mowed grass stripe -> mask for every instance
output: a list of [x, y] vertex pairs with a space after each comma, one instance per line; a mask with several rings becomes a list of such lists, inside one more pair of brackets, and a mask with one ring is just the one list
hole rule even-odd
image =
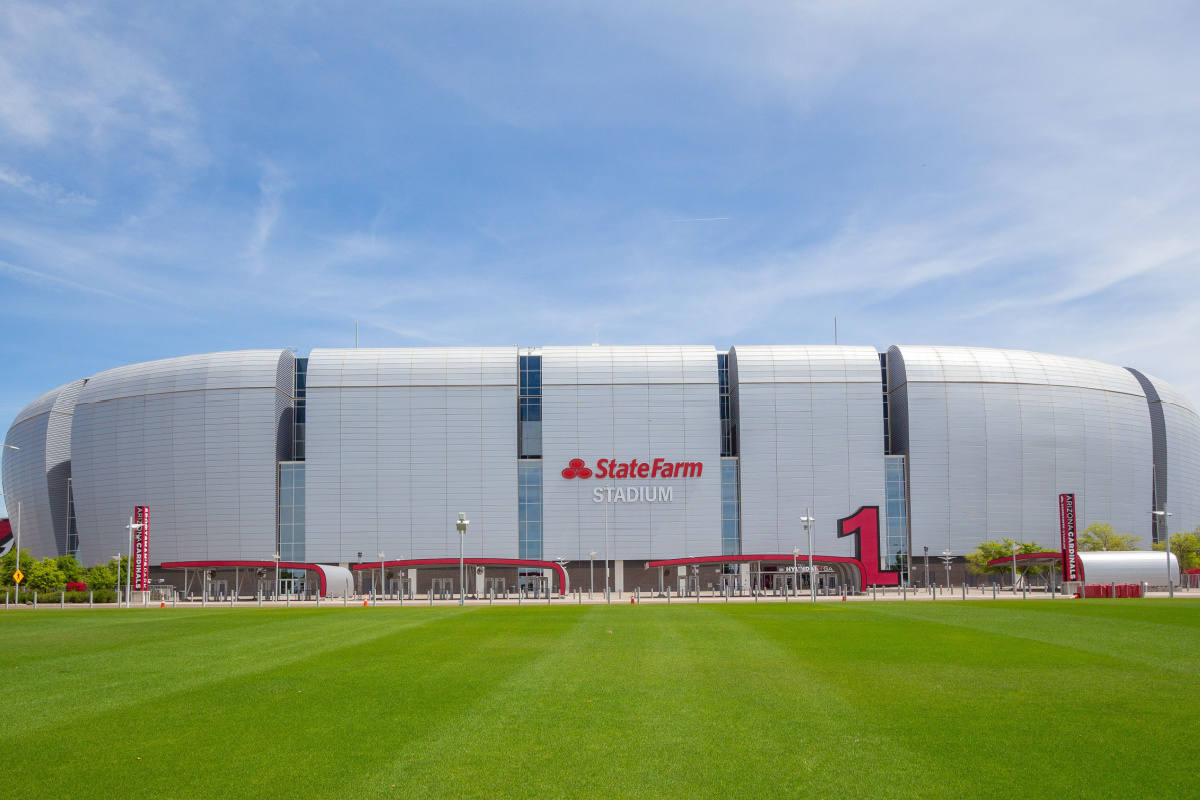
[[312, 648], [307, 655], [278, 663], [264, 662], [262, 670], [239, 673], [123, 707], [111, 737], [107, 718], [100, 718], [101, 736], [81, 747], [77, 737], [46, 729], [27, 741], [39, 753], [36, 763], [23, 763], [17, 779], [39, 785], [49, 795], [77, 793], [79, 775], [94, 775], [88, 793], [98, 796], [218, 797], [267, 797], [300, 792], [308, 796], [339, 796], [363, 774], [392, 759], [407, 742], [423, 737], [435, 722], [452, 716], [525, 660], [534, 657], [553, 628], [532, 630], [515, 615], [511, 623], [476, 620], [480, 609], [378, 609], [375, 613], [361, 614], [339, 610], [305, 613], [312, 628], [307, 634], [287, 628], [311, 646], [326, 629], [324, 615], [371, 634], [348, 637], [335, 648]]
[[[396, 632], [396, 621], [362, 611], [248, 611], [235, 609], [203, 613], [203, 618], [148, 619], [153, 612], [135, 611], [117, 613], [142, 617], [140, 628], [126, 619], [121, 625], [123, 644], [115, 646], [81, 631], [87, 620], [61, 618], [77, 653], [39, 657], [44, 650], [35, 647], [27, 663], [11, 664], [0, 671], [4, 683], [20, 688], [7, 699], [8, 712], [28, 731], [61, 724], [82, 707], [102, 716], [153, 697], [166, 696], [311, 658], [326, 651], [359, 646], [373, 638]], [[10, 635], [4, 643], [20, 653], [21, 644]], [[430, 618], [411, 617], [405, 622], [406, 626], [421, 624]]]
[[1043, 600], [1035, 603], [1015, 604], [1011, 601], [989, 601], [949, 602], [935, 609], [931, 603], [874, 603], [866, 607], [877, 613], [970, 628], [995, 635], [1025, 639], [1126, 660], [1155, 668], [1200, 675], [1200, 621], [1184, 600], [1107, 600], [1103, 601]]
[[[1188, 695], [1190, 678], [1131, 659], [1046, 641], [1057, 625], [1067, 640], [1099, 640], [1111, 621], [1105, 614], [1082, 613], [1073, 619], [1056, 613], [1025, 621], [1030, 636], [1012, 637], [1006, 621], [999, 633], [987, 629], [993, 616], [973, 603], [922, 609], [917, 620], [880, 604], [850, 604], [811, 608], [811, 624], [795, 617], [797, 609], [774, 606], [749, 616], [748, 623], [788, 647], [797, 649], [826, 684], [843, 683], [845, 700], [858, 703], [862, 719], [872, 720], [885, 736], [906, 739], [924, 770], [942, 774], [939, 783], [959, 782], [960, 796], [1002, 797], [1021, 792], [1079, 797], [1080, 786], [1101, 786], [1106, 793], [1146, 796], [1190, 791], [1198, 726], [1188, 705], [1169, 699]], [[1166, 634], [1193, 636], [1191, 627], [1163, 626]], [[978, 774], [979, 765], [1004, 780], [994, 781]], [[788, 628], [807, 627], [807, 633], [798, 637]], [[975, 614], [979, 615], [977, 626], [961, 623]], [[933, 796], [933, 791], [920, 791], [914, 796]], [[1109, 631], [1115, 644], [1120, 632]]]
[[554, 648], [515, 673], [506, 683], [402, 754], [387, 772], [372, 776], [354, 788], [353, 795], [370, 797], [605, 796], [625, 797], [714, 796], [782, 786], [787, 796], [814, 780], [826, 785], [833, 774], [840, 797], [871, 796], [883, 785], [929, 786], [930, 780], [899, 741], [866, 734], [853, 706], [843, 702], [786, 650], [745, 625], [736, 615], [716, 612], [712, 606], [588, 607]]
[[[1200, 605], [996, 604], [975, 601], [904, 608], [882, 603], [411, 608], [209, 612], [202, 618], [116, 612], [126, 644], [114, 652], [60, 612], [25, 616], [23, 623], [34, 642], [4, 675], [5, 697], [18, 697], [34, 672], [48, 676], [31, 694], [67, 693], [78, 705], [26, 702], [46, 715], [37, 728], [20, 730], [9, 757], [10, 785], [18, 796], [262, 797], [289, 794], [383, 797], [660, 797], [759, 794], [858, 797], [1187, 796], [1194, 782], [1197, 724], [1190, 700], [1192, 675], [1126, 656], [1121, 631], [1153, 629], [1170, 641], [1153, 657], [1169, 660], [1195, 643]], [[140, 677], [106, 673], [123, 693], [119, 706], [80, 688], [87, 672], [55, 673], [64, 662], [53, 632], [77, 638], [81, 658], [157, 669]], [[209, 658], [215, 641], [233, 653], [224, 672]], [[0, 625], [0, 643], [20, 645], [23, 637]], [[178, 670], [180, 662], [204, 665], [196, 678]], [[1014, 622], [996, 611], [1033, 615]]]

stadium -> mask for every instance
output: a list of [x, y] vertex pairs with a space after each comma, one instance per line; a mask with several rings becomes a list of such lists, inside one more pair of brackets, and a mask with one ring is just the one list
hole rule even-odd
[[73, 554], [89, 565], [129, 551], [134, 508], [149, 509], [148, 562], [153, 579], [191, 592], [193, 575], [221, 576], [220, 593], [262, 590], [264, 568], [284, 566], [291, 591], [405, 593], [456, 591], [460, 550], [472, 571], [470, 593], [528, 588], [696, 591], [731, 585], [811, 585], [795, 559], [814, 553], [813, 578], [825, 588], [920, 582], [918, 561], [947, 557], [956, 583], [965, 578], [962, 557], [982, 541], [1008, 538], [1058, 549], [1060, 493], [1073, 493], [1081, 526], [1096, 520], [1144, 537], [1143, 547], [1200, 523], [1200, 421], [1188, 400], [1167, 383], [1132, 368], [1041, 353], [961, 347], [753, 346], [598, 346], [527, 348], [316, 349], [305, 359], [286, 349], [210, 353], [119, 367], [66, 384], [35, 399], [18, 414], [4, 439], [3, 488], [22, 546], [37, 556]]

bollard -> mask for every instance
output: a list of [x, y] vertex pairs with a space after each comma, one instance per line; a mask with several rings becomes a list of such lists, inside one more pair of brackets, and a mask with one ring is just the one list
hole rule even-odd
[[905, 584], [902, 588], [902, 598], [905, 602], [907, 599], [907, 585]]
[[65, 609], [65, 591], [60, 591], [60, 609]]
[[963, 594], [963, 600], [967, 600], [967, 585], [965, 582], [962, 584]]
[[577, 604], [580, 605], [582, 604], [582, 592], [581, 588], [577, 590], [577, 598], [578, 600]]
[[1022, 582], [1022, 599], [1026, 599], [1026, 586], [1025, 582]]
[[997, 587], [995, 583], [992, 584], [993, 594], [993, 599], [997, 599]]
[[33, 595], [33, 608], [35, 609], [37, 608], [38, 596], [38, 592], [35, 591]]
[[290, 591], [289, 593], [285, 595], [285, 607], [290, 608]]
[[[89, 608], [94, 608], [94, 591], [89, 590]], [[7, 604], [7, 594], [6, 596], [6, 606]]]
[[666, 586], [666, 596], [668, 604], [671, 602], [671, 593], [670, 586]]
[[318, 591], [315, 597], [316, 597], [316, 607], [319, 608], [320, 606], [320, 599], [321, 597], [319, 591]]
[[230, 607], [233, 608], [235, 600], [235, 596], [232, 592], [230, 595]]
[[[202, 592], [202, 608], [206, 607], [207, 597], [207, 591]], [[120, 601], [120, 596], [118, 593], [118, 604]]]

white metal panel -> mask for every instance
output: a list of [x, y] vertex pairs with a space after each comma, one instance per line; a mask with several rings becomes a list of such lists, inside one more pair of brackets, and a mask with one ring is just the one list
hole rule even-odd
[[736, 346], [730, 349], [731, 387], [736, 413], [741, 473], [742, 553], [790, 553], [794, 547], [809, 548], [799, 519], [809, 508], [816, 519], [815, 552], [826, 555], [853, 555], [851, 539], [837, 539], [835, 522], [865, 505], [884, 506], [884, 454], [881, 377], [878, 353], [870, 347], [806, 346]]
[[1006, 537], [1052, 546], [1058, 538], [1058, 493], [1075, 492], [1080, 522], [1105, 521], [1124, 531], [1141, 534], [1148, 526], [1152, 459], [1150, 429], [1145, 397], [1136, 379], [1124, 369], [1099, 362], [1035, 353], [970, 348], [901, 346], [892, 349], [892, 418], [907, 420], [907, 437], [896, 437], [908, 457], [913, 556], [918, 557], [927, 545], [933, 554], [949, 549], [958, 556], [971, 551], [980, 541]]
[[425, 348], [421, 349], [315, 350], [310, 354], [307, 389], [307, 508], [306, 555], [310, 560], [355, 561], [360, 551], [367, 560], [383, 551], [388, 558], [457, 557], [460, 543], [452, 522], [462, 510], [472, 522], [464, 545], [468, 556], [516, 557], [517, 549], [517, 511], [516, 440], [518, 357], [516, 348]]
[[151, 506], [151, 562], [209, 558], [266, 558], [276, 549], [276, 461], [281, 410], [280, 395], [290, 398], [293, 355], [289, 350], [266, 350], [206, 354], [132, 365], [101, 373], [89, 380], [76, 401], [72, 432], [72, 471], [81, 558], [90, 564], [128, 549], [125, 527], [135, 505]]
[[[542, 347], [543, 547], [546, 558], [586, 559], [593, 549], [604, 558], [606, 508], [609, 557], [617, 560], [720, 554], [720, 431], [716, 352], [712, 347], [670, 346], [620, 347]], [[566, 479], [561, 472], [573, 458], [582, 458], [594, 471], [600, 458], [653, 464], [655, 458], [704, 464], [700, 478]], [[593, 490], [609, 484], [627, 493], [631, 487], [671, 487], [673, 502], [594, 502]]]
[[1171, 533], [1193, 531], [1200, 525], [1200, 419], [1188, 399], [1172, 386], [1157, 378], [1147, 375], [1161, 401], [1166, 440], [1167, 476], [1167, 500], [1165, 508], [1171, 515], [1168, 526]]

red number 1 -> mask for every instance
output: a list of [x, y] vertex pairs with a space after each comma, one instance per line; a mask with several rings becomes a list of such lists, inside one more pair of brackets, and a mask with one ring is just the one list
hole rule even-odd
[[876, 585], [889, 586], [899, 585], [899, 571], [880, 569], [879, 518], [879, 508], [875, 506], [862, 506], [853, 514], [838, 521], [838, 537], [855, 536], [855, 557], [860, 563], [864, 586]]

